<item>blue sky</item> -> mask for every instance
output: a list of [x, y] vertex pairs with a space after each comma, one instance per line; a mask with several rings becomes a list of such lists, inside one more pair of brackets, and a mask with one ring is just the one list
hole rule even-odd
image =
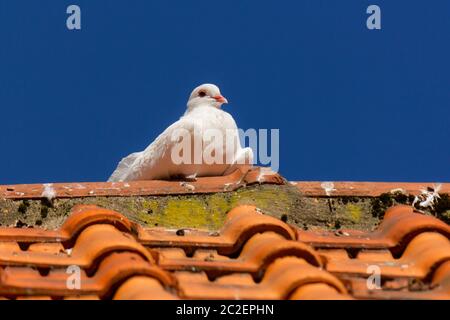
[[[280, 173], [291, 180], [422, 181], [450, 182], [450, 76], [450, 0], [420, 1], [337, 1], [333, 0], [287, 1], [191, 1], [101, 0], [41, 1], [1, 0], [0, 5], [0, 105], [2, 113], [0, 125], [0, 184], [78, 181], [105, 181], [123, 156], [143, 149], [163, 130], [183, 114], [187, 98], [193, 87], [204, 82], [216, 83], [231, 103], [224, 108], [233, 115], [241, 128], [280, 128]], [[66, 27], [66, 7], [71, 4], [80, 5], [82, 14], [82, 30], [70, 32]], [[382, 17], [382, 30], [366, 29], [366, 8], [371, 4], [380, 5]]]

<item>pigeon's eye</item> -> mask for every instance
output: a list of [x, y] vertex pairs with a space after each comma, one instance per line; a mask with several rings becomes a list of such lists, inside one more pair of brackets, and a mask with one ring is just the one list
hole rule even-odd
[[198, 93], [199, 97], [205, 97], [206, 95], [207, 94], [203, 91], [201, 91]]

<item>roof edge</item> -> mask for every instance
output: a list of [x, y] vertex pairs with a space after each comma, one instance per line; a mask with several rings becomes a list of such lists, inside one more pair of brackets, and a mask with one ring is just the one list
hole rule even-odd
[[378, 197], [387, 193], [397, 193], [417, 195], [421, 194], [423, 190], [427, 190], [427, 188], [431, 188], [435, 189], [438, 185], [442, 185], [437, 193], [446, 194], [450, 194], [450, 183], [417, 182], [371, 182], [331, 181], [324, 182], [318, 181], [292, 181], [290, 183], [306, 196], [319, 197], [333, 196], [340, 197]]

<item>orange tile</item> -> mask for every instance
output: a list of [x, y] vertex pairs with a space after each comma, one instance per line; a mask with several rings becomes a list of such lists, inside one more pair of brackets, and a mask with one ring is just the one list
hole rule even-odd
[[436, 218], [418, 213], [417, 214], [411, 206], [399, 205], [389, 209], [385, 214], [383, 221], [375, 231], [371, 232], [365, 232], [345, 230], [348, 236], [338, 236], [331, 232], [306, 231], [298, 229], [297, 236], [300, 241], [307, 243], [316, 248], [358, 248], [383, 249], [388, 248], [396, 255], [401, 254], [409, 242], [419, 233], [429, 231], [440, 233], [450, 239], [450, 226]]
[[154, 279], [149, 277], [139, 276], [135, 276], [125, 281], [117, 290], [114, 296], [113, 300], [172, 300], [177, 299], [177, 296], [164, 289], [160, 282]]
[[291, 240], [287, 240], [282, 236], [276, 233], [270, 232], [265, 232], [255, 235], [246, 242], [238, 257], [232, 259], [224, 256], [218, 255], [216, 251], [204, 251], [200, 254], [195, 253], [192, 258], [188, 258], [184, 254], [175, 256], [160, 254], [158, 264], [163, 268], [167, 270], [188, 270], [193, 269], [204, 271], [210, 276], [216, 277], [219, 275], [234, 272], [239, 272], [252, 274], [255, 278], [259, 278], [271, 263], [280, 257], [291, 256], [295, 256], [304, 259], [312, 265], [318, 267], [322, 267], [322, 263], [320, 258], [310, 246]]
[[[90, 268], [95, 262], [99, 258], [111, 252], [118, 251], [127, 251], [139, 253], [149, 261], [154, 263], [152, 256], [147, 250], [128, 234], [120, 232], [114, 227], [110, 225], [97, 224], [87, 227], [79, 236], [73, 248], [66, 249], [55, 254], [50, 249], [49, 252], [36, 252], [35, 249], [31, 251], [17, 250], [16, 246], [13, 250], [9, 249], [2, 249], [0, 245], [0, 265], [33, 265], [37, 267], [68, 266], [73, 264], [83, 268]], [[49, 248], [54, 249], [55, 244], [51, 244]]]
[[[203, 177], [197, 178], [197, 181], [189, 182], [192, 187], [188, 188], [179, 181], [165, 181], [161, 180], [143, 181], [117, 182], [63, 183], [55, 183], [51, 185], [56, 194], [56, 198], [68, 198], [85, 197], [108, 196], [132, 196], [155, 195], [184, 194], [198, 193], [229, 192], [233, 191], [243, 186], [257, 183], [262, 184], [286, 184], [285, 180], [276, 173], [269, 173], [259, 167], [255, 167], [249, 171], [245, 171], [237, 170], [229, 175], [216, 177]], [[26, 184], [24, 185], [14, 185], [0, 186], [0, 198], [11, 199], [33, 199], [40, 198], [45, 188], [44, 184]]]
[[161, 283], [163, 287], [170, 288], [174, 288], [176, 283], [174, 277], [157, 266], [152, 265], [139, 254], [122, 252], [123, 253], [113, 253], [104, 258], [100, 263], [98, 268], [94, 274], [88, 275], [83, 268], [80, 272], [79, 288], [68, 285], [68, 280], [70, 284], [70, 276], [74, 273], [68, 273], [66, 268], [53, 269], [42, 275], [38, 270], [34, 270], [28, 267], [6, 267], [1, 272], [1, 276], [0, 295], [31, 295], [36, 296], [40, 295], [61, 297], [88, 296], [94, 295], [101, 297], [110, 297], [113, 293], [110, 291], [127, 279], [134, 276], [145, 276], [154, 278]]
[[303, 285], [298, 288], [290, 295], [289, 299], [292, 300], [350, 300], [352, 299], [350, 295], [346, 294], [339, 293], [339, 291], [332, 287], [327, 284], [321, 283], [313, 283], [311, 284]]
[[198, 299], [287, 299], [291, 293], [297, 288], [307, 284], [316, 283], [324, 283], [336, 289], [338, 293], [347, 294], [346, 290], [344, 286], [336, 277], [325, 271], [311, 265], [301, 258], [290, 257], [276, 259], [267, 269], [261, 281], [257, 284], [249, 274], [233, 274], [221, 277], [213, 281], [209, 280], [204, 273], [176, 272], [180, 294], [183, 298]]
[[400, 278], [404, 277], [420, 279], [427, 277], [434, 268], [444, 262], [450, 260], [450, 241], [441, 234], [432, 232], [425, 232], [416, 236], [408, 245], [405, 251], [401, 257], [397, 259], [393, 258], [388, 251], [374, 251], [369, 255], [367, 252], [363, 254], [358, 254], [357, 258], [353, 259], [346, 257], [327, 256], [326, 250], [320, 251], [327, 259], [326, 269], [330, 272], [335, 274], [340, 273], [349, 274], [353, 274], [361, 276], [368, 276], [371, 272], [367, 271], [370, 266], [375, 266], [379, 268], [380, 273], [383, 278]]

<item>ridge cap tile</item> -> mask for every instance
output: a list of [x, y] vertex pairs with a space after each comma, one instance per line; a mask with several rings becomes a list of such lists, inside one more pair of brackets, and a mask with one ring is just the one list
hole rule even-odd
[[[265, 170], [268, 168], [255, 166], [249, 170], [245, 170], [240, 168], [226, 176], [204, 177], [200, 177], [189, 183], [192, 187], [188, 187], [180, 181], [172, 180], [150, 180], [119, 182], [85, 182], [63, 183], [52, 183], [50, 184], [56, 195], [55, 198], [69, 198], [86, 197], [109, 196], [134, 196], [157, 195], [196, 194], [219, 192], [230, 192], [236, 190], [242, 186], [254, 184], [276, 184], [281, 185], [287, 182], [277, 173]], [[42, 194], [47, 184], [20, 184], [18, 185], [0, 185], [0, 198], [9, 199], [42, 199]]]

